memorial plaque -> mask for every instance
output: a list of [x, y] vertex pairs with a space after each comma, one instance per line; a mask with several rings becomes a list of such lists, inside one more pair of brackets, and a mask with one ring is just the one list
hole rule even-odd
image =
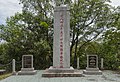
[[34, 70], [33, 63], [33, 55], [23, 55], [22, 58], [22, 66], [21, 71], [18, 72], [18, 75], [32, 75], [36, 74], [36, 72], [38, 71]]
[[23, 56], [23, 68], [32, 68], [32, 56]]
[[97, 56], [89, 56], [88, 58], [89, 64], [89, 68], [96, 68], [97, 66]]
[[83, 74], [92, 75], [101, 75], [102, 73], [103, 72], [99, 70], [98, 65], [98, 56], [96, 55], [87, 55], [87, 65], [86, 70], [83, 70]]

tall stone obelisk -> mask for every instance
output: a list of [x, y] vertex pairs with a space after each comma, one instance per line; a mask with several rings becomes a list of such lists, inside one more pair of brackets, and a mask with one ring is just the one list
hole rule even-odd
[[55, 8], [54, 13], [54, 34], [53, 49], [53, 67], [56, 68], [70, 68], [70, 18], [69, 7], [65, 5], [61, 5], [61, 6]]
[[82, 75], [79, 71], [75, 72], [73, 67], [70, 67], [70, 16], [69, 7], [66, 5], [60, 5], [62, 6], [55, 7], [54, 14], [54, 34], [53, 49], [53, 66], [52, 66], [48, 69], [46, 69], [44, 73], [43, 72], [42, 77], [81, 77]]

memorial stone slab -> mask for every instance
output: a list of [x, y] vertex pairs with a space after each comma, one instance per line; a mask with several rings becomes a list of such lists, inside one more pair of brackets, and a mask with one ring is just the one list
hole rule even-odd
[[101, 75], [103, 73], [99, 70], [98, 65], [98, 56], [96, 55], [87, 55], [87, 65], [86, 70], [83, 71], [84, 74], [93, 75]]
[[98, 66], [97, 67], [98, 63], [97, 60], [98, 60], [96, 55], [90, 55], [88, 56], [88, 60], [89, 64], [88, 62], [88, 68], [97, 68]]
[[33, 62], [32, 61], [33, 57], [31, 56], [25, 56], [24, 54], [23, 59], [23, 68], [33, 68], [33, 63], [32, 65]]
[[33, 63], [33, 55], [23, 55], [22, 58], [22, 66], [21, 71], [18, 72], [18, 75], [31, 75], [36, 74], [36, 70], [34, 70]]

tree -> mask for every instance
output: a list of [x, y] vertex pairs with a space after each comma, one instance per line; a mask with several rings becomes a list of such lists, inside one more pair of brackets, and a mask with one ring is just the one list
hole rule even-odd
[[[5, 26], [1, 26], [1, 39], [5, 40], [8, 43], [9, 47], [9, 54], [12, 54], [11, 57], [15, 57], [19, 59], [19, 58], [21, 55], [20, 54], [26, 54], [31, 53], [29, 54], [34, 54], [36, 58], [43, 58], [43, 60], [41, 59], [43, 61], [37, 60], [36, 61], [36, 62], [40, 62], [51, 61], [50, 63], [52, 62], [52, 53], [53, 47], [52, 49], [53, 37], [53, 13], [55, 5], [59, 6], [61, 4], [56, 1], [58, 0], [20, 0], [20, 3], [23, 4], [23, 9], [21, 14], [18, 13], [7, 20], [7, 24]], [[76, 1], [70, 0], [64, 0], [64, 3], [69, 5], [70, 7], [70, 12], [71, 20], [70, 24], [71, 32], [71, 44], [70, 48], [71, 54], [71, 60], [74, 60], [70, 63], [76, 68], [77, 62], [76, 64], [77, 57], [79, 54], [82, 55], [78, 50], [83, 50], [84, 47], [93, 41], [93, 42], [99, 38], [101, 38], [101, 36], [100, 35], [105, 32], [105, 30], [113, 24], [114, 25], [112, 22], [116, 21], [116, 15], [112, 16], [114, 14], [113, 11], [114, 11], [110, 5], [105, 2], [109, 2], [109, 0], [74, 0]], [[44, 66], [47, 66], [51, 64], [49, 64], [48, 64]], [[94, 50], [95, 49], [91, 50], [94, 51]], [[44, 52], [44, 53], [42, 52], [43, 50]]]
[[[107, 26], [108, 24], [109, 26], [110, 22], [112, 22], [107, 20], [111, 20], [111, 10], [110, 5], [106, 4], [107, 1], [103, 0], [77, 0], [79, 1], [74, 1], [76, 2], [71, 5], [71, 28], [72, 32], [71, 33], [72, 37], [71, 42], [71, 46], [70, 50], [72, 54], [73, 47], [75, 46], [74, 51], [75, 51], [74, 56], [74, 67], [76, 67], [77, 54], [77, 50], [78, 50], [91, 41], [96, 40], [96, 37], [98, 40], [100, 33], [101, 35]], [[77, 45], [80, 44], [82, 45]]]
[[35, 68], [42, 68], [40, 67], [44, 68], [50, 64], [51, 62], [49, 56], [51, 57], [50, 54], [50, 47], [49, 47], [47, 42], [48, 42], [47, 38], [49, 37], [48, 34], [48, 24], [36, 16], [35, 17], [32, 13], [28, 12], [24, 12], [21, 14], [17, 13], [16, 15], [11, 17], [12, 18], [7, 19], [6, 25], [1, 25], [0, 27], [1, 31], [0, 36], [1, 34], [1, 39], [5, 41], [8, 46], [7, 50], [7, 54], [9, 58], [9, 59], [13, 59], [13, 58], [17, 60], [17, 61], [21, 61], [22, 55], [27, 54], [33, 54], [35, 58], [35, 64], [36, 64], [41, 61], [45, 63], [46, 61], [46, 60], [50, 62], [49, 64], [43, 64], [39, 63], [41, 64]]
[[[97, 36], [101, 34], [105, 28], [109, 23], [111, 11], [110, 10], [110, 5], [109, 5], [105, 2], [109, 2], [109, 0], [78, 0], [72, 1], [74, 0], [65, 0], [64, 2], [65, 4], [69, 4], [70, 8], [71, 18], [71, 36], [72, 34], [71, 41], [71, 49], [70, 47], [71, 55], [71, 59], [72, 57], [74, 58], [74, 62], [73, 60], [75, 66], [73, 67], [76, 67], [77, 49], [78, 43], [81, 43], [83, 41], [86, 43], [80, 44], [82, 45], [78, 47], [80, 48], [87, 43], [97, 38]], [[41, 16], [47, 19], [48, 18], [53, 18], [53, 8], [55, 5], [53, 4], [56, 4], [58, 6], [62, 3], [55, 0], [43, 0], [45, 1], [34, 0], [28, 1], [30, 0], [21, 0], [21, 2], [23, 5], [23, 10], [25, 10], [36, 13], [37, 15], [41, 13], [44, 16]], [[75, 50], [75, 54], [73, 55], [72, 55], [72, 53], [73, 47], [76, 46], [74, 49]]]
[[105, 49], [102, 49], [103, 55], [106, 55], [103, 57], [106, 57], [107, 61], [105, 62], [107, 62], [106, 66], [109, 65], [108, 67], [112, 68], [113, 69], [118, 69], [118, 68], [120, 64], [120, 51], [119, 53], [120, 45], [120, 8], [119, 7], [115, 8], [111, 17], [114, 19], [111, 23], [111, 26], [110, 24], [108, 29], [104, 34], [104, 41], [103, 42], [104, 46], [102, 47]]

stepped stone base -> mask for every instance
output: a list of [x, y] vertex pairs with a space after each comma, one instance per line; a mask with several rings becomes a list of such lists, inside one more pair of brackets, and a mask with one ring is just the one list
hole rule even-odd
[[83, 74], [90, 75], [102, 75], [102, 71], [99, 70], [99, 68], [86, 68], [86, 70], [83, 70]]
[[42, 77], [82, 77], [83, 76], [79, 71], [75, 71], [73, 67], [67, 68], [55, 68], [51, 67], [48, 69], [46, 69], [42, 75]]
[[34, 68], [21, 68], [21, 71], [18, 72], [18, 75], [33, 75], [37, 73], [36, 69], [35, 71]]
[[55, 68], [51, 66], [50, 68], [46, 70], [47, 72], [52, 73], [73, 73], [74, 72], [74, 68], [73, 67], [67, 68]]

